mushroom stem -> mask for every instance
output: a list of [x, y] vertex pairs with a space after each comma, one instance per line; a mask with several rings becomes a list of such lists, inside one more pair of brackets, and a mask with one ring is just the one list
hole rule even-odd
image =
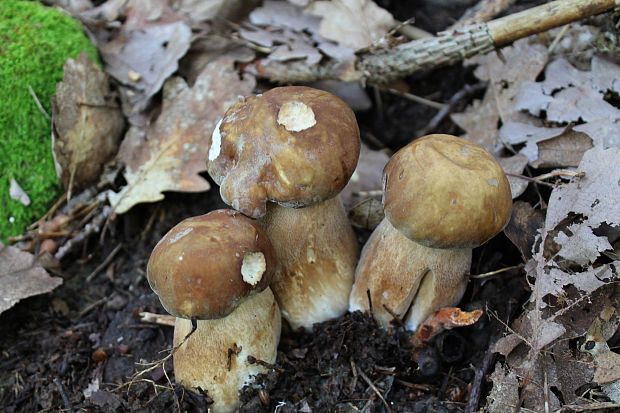
[[316, 323], [339, 317], [347, 311], [349, 294], [353, 283], [355, 268], [359, 251], [358, 243], [339, 197], [335, 197], [326, 201], [300, 209], [286, 208], [270, 202], [266, 214], [260, 221], [263, 228], [271, 240], [281, 265], [275, 276], [271, 286], [282, 311], [283, 318], [287, 319], [293, 329], [303, 327], [309, 329]]
[[[257, 363], [249, 364], [248, 355], [271, 364], [276, 362], [277, 346], [280, 335], [281, 320], [278, 306], [270, 289], [269, 288], [248, 298], [225, 318], [210, 320], [197, 320], [197, 330], [174, 352], [174, 369], [177, 382], [186, 387], [204, 389], [215, 402], [208, 410], [214, 413], [226, 413], [235, 411], [240, 405], [239, 392], [245, 385], [251, 383], [254, 376], [266, 372], [265, 367]], [[174, 341], [175, 347], [184, 340], [192, 329], [192, 322], [188, 319], [176, 318]]]
[[394, 227], [388, 219], [384, 219], [375, 230], [362, 250], [361, 257], [355, 273], [355, 282], [350, 297], [349, 311], [366, 311], [371, 310], [376, 320], [382, 327], [387, 328], [395, 315], [404, 321], [407, 329], [413, 331], [434, 311], [440, 307], [456, 305], [461, 299], [467, 284], [466, 274], [471, 266], [472, 248], [447, 249], [428, 248], [410, 240]]

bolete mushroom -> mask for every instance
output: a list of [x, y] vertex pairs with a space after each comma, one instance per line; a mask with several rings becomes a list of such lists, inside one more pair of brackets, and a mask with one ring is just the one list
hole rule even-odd
[[[265, 372], [263, 365], [248, 362], [248, 356], [270, 363], [275, 363], [281, 324], [279, 308], [268, 285], [277, 267], [275, 252], [267, 236], [256, 222], [233, 210], [218, 210], [182, 221], [167, 233], [154, 248], [147, 266], [148, 281], [167, 311], [176, 317], [174, 344], [177, 348], [173, 356], [176, 381], [187, 387], [204, 389], [214, 401], [212, 412], [233, 412], [239, 405], [239, 390], [257, 374]], [[196, 330], [192, 332], [192, 321], [197, 319]]]
[[294, 329], [301, 327], [310, 328], [315, 323], [338, 317], [346, 312], [359, 250], [357, 241], [340, 200], [337, 196], [349, 180], [356, 166], [360, 149], [359, 131], [354, 113], [341, 99], [327, 92], [307, 87], [279, 87], [260, 95], [243, 98], [229, 108], [214, 130], [211, 145], [208, 152], [208, 172], [219, 186], [223, 200], [237, 210], [251, 217], [258, 219], [274, 245], [281, 266], [271, 285], [284, 317]]
[[419, 138], [398, 151], [385, 166], [383, 203], [386, 217], [375, 230], [362, 251], [350, 300], [350, 311], [371, 309], [376, 320], [385, 328], [394, 317], [402, 318], [408, 330], [415, 330], [434, 311], [442, 307], [456, 305], [464, 293], [471, 263], [472, 249], [484, 243], [501, 231], [509, 221], [512, 204], [510, 187], [503, 171], [492, 155], [479, 146], [464, 139], [438, 134]]

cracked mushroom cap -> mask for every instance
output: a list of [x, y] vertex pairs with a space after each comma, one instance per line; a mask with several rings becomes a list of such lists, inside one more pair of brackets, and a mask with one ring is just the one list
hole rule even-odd
[[235, 209], [251, 217], [260, 218], [266, 213], [266, 202], [271, 201], [290, 207], [302, 207], [334, 197], [344, 188], [355, 169], [360, 151], [359, 131], [354, 113], [341, 99], [327, 92], [307, 87], [292, 86], [275, 88], [263, 94], [244, 98], [229, 108], [214, 130], [207, 160], [209, 173], [220, 186], [220, 192], [224, 201]]
[[501, 167], [490, 153], [481, 147], [464, 139], [448, 135], [436, 134], [417, 139], [400, 150], [391, 159], [384, 169], [384, 193], [383, 202], [386, 216], [395, 228], [411, 240], [431, 248], [471, 248], [481, 245], [501, 231], [507, 224], [511, 215], [512, 199], [509, 183]]
[[231, 313], [246, 297], [264, 290], [270, 282], [277, 264], [274, 251], [270, 241], [261, 228], [252, 220], [235, 211], [229, 210], [217, 210], [204, 215], [186, 219], [170, 230], [156, 245], [150, 257], [147, 267], [147, 275], [150, 286], [159, 297], [164, 308], [172, 315], [183, 318], [210, 319], [222, 318]]

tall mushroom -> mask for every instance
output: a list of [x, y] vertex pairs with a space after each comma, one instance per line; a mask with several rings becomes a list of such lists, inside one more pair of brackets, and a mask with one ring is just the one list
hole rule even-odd
[[272, 286], [283, 315], [293, 328], [310, 328], [315, 323], [340, 316], [346, 312], [358, 254], [358, 244], [338, 195], [350, 178], [356, 166], [360, 149], [359, 131], [354, 113], [342, 100], [327, 92], [306, 87], [279, 87], [260, 95], [244, 98], [229, 108], [213, 133], [212, 142], [208, 152], [208, 169], [211, 176], [219, 186], [223, 200], [237, 210], [259, 220], [274, 245], [281, 267], [274, 279]]
[[[277, 267], [277, 262], [272, 245], [262, 229], [252, 220], [232, 210], [217, 210], [201, 216], [186, 219], [169, 231], [154, 248], [147, 266], [148, 281], [167, 311], [176, 317], [174, 345], [179, 347], [174, 354], [174, 368], [176, 380], [184, 386], [206, 390], [213, 401], [212, 412], [233, 412], [239, 405], [239, 389], [252, 381], [252, 377], [266, 371], [263, 366], [248, 362], [248, 355], [269, 363], [275, 363], [281, 325], [280, 312], [268, 285]], [[192, 323], [189, 319], [198, 319], [196, 329], [191, 335]]]
[[356, 272], [356, 278], [350, 298], [350, 311], [372, 309], [373, 315], [382, 326], [387, 327], [394, 316], [403, 319], [407, 328], [414, 331], [435, 310], [442, 307], [456, 305], [464, 293], [471, 262], [472, 249], [484, 243], [502, 230], [510, 219], [512, 203], [510, 187], [502, 169], [492, 156], [481, 147], [466, 140], [448, 135], [430, 135], [418, 139], [398, 151], [387, 164], [384, 171], [384, 190], [383, 201], [386, 217], [375, 230], [364, 247]]

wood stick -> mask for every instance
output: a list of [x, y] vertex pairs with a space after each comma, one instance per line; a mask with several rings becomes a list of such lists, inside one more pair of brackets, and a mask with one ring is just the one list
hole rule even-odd
[[293, 61], [279, 62], [271, 61], [267, 64], [260, 60], [248, 68], [257, 75], [276, 82], [291, 83], [330, 79], [376, 83], [384, 83], [413, 74], [418, 71], [431, 69], [444, 65], [451, 64], [476, 55], [486, 53], [524, 37], [541, 32], [572, 22], [609, 11], [620, 4], [620, 0], [558, 0], [485, 23], [472, 25], [440, 33], [435, 37], [411, 41], [388, 49], [370, 50], [360, 54], [352, 66], [331, 60], [321, 65], [308, 65], [303, 61]]
[[174, 327], [175, 323], [175, 317], [171, 315], [165, 314], [159, 314], [148, 312], [140, 312], [139, 315], [142, 322]]

